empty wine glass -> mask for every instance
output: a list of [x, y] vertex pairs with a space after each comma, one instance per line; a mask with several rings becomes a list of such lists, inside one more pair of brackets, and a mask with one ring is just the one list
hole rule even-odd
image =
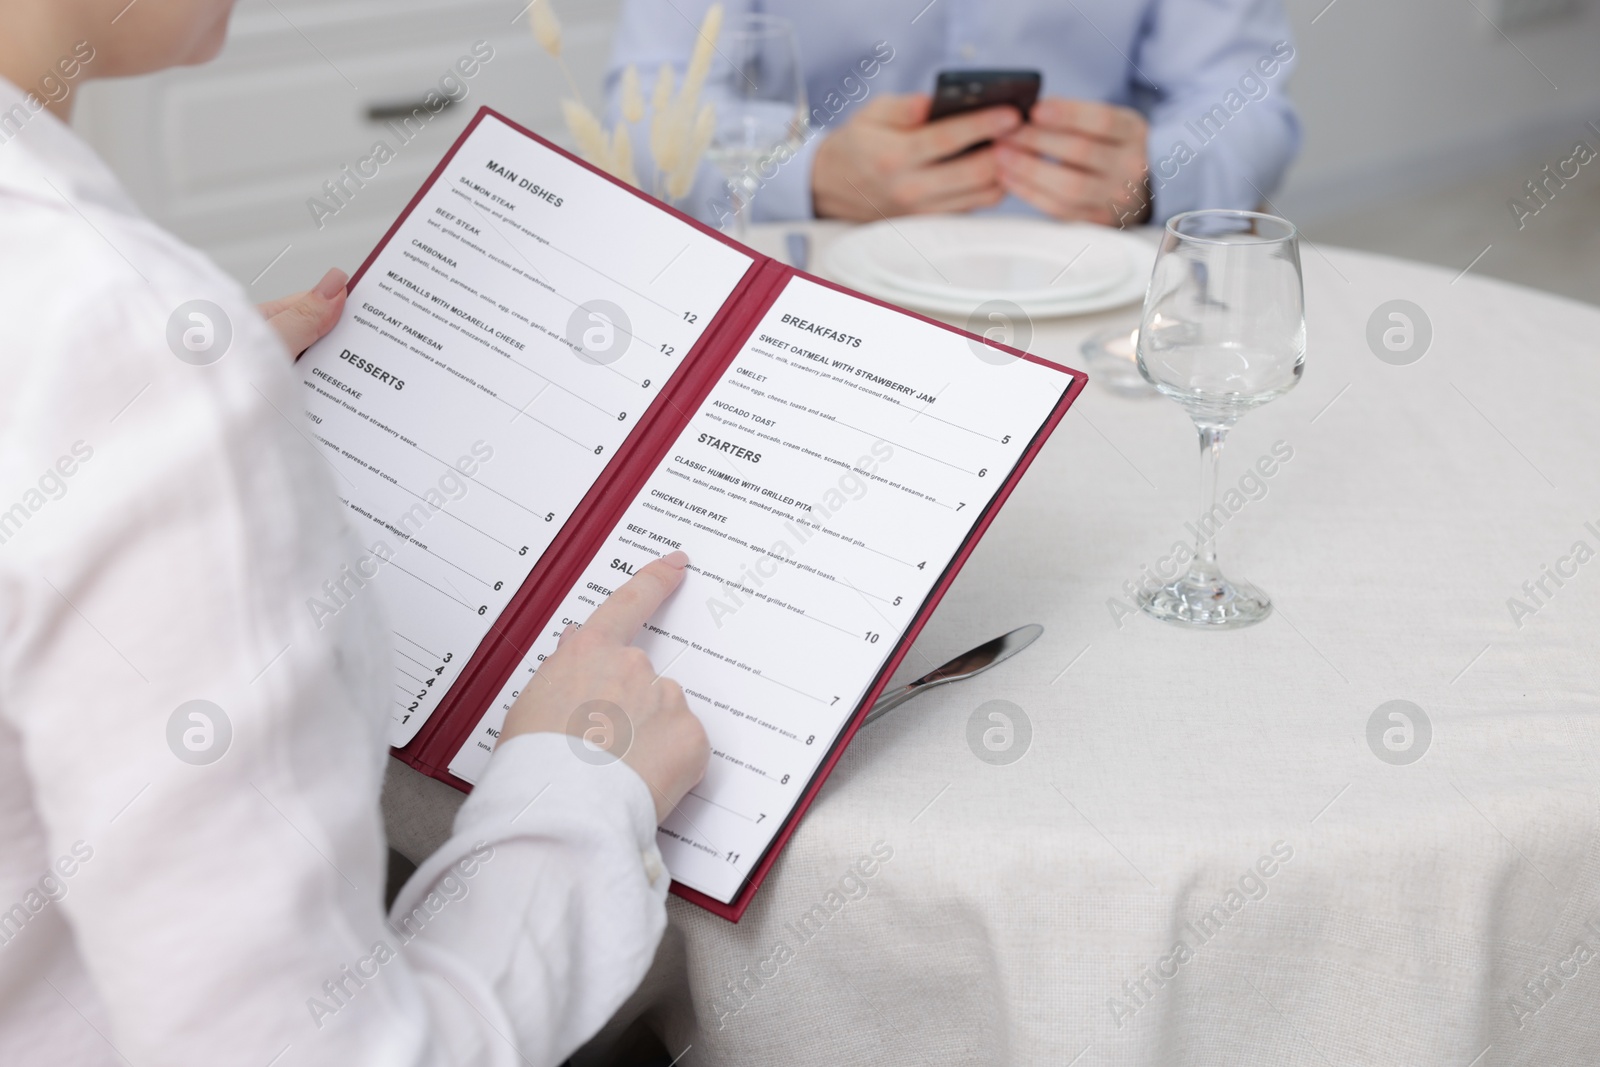
[[1229, 513], [1216, 514], [1219, 460], [1227, 432], [1243, 414], [1283, 395], [1299, 381], [1303, 369], [1305, 342], [1303, 286], [1296, 227], [1284, 219], [1249, 211], [1207, 210], [1178, 214], [1168, 222], [1145, 301], [1138, 341], [1139, 372], [1160, 392], [1183, 406], [1199, 430], [1202, 470], [1196, 552], [1186, 574], [1140, 597], [1146, 613], [1166, 621], [1220, 628], [1244, 627], [1266, 618], [1273, 608], [1267, 594], [1244, 582], [1229, 582], [1216, 564], [1215, 533]]
[[715, 128], [706, 157], [722, 171], [732, 201], [734, 233], [742, 240], [746, 235], [751, 201], [768, 173], [799, 147], [806, 117], [806, 93], [792, 25], [784, 18], [758, 13], [732, 17], [718, 40], [706, 88], [708, 98], [715, 103]]

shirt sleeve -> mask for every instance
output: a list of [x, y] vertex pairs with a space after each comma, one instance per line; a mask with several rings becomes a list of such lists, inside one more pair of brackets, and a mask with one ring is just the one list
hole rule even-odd
[[807, 220], [815, 218], [812, 178], [815, 154], [822, 140], [832, 131], [812, 125], [807, 127], [805, 140], [793, 153], [775, 161], [759, 175], [762, 183], [752, 203], [752, 222]]
[[[643, 781], [623, 763], [595, 766], [575, 758], [565, 735], [540, 734], [516, 737], [498, 748], [484, 777], [458, 814], [453, 837], [418, 869], [395, 902], [390, 921], [399, 943], [463, 963], [483, 1001], [503, 1007], [522, 1054], [533, 1063], [560, 1063], [603, 1026], [647, 972], [665, 925], [664, 897], [669, 883], [655, 840], [654, 808]], [[448, 1008], [462, 994], [442, 975], [419, 973], [424, 994]]]
[[1157, 0], [1150, 11], [1145, 33], [1132, 60], [1135, 80], [1150, 120], [1148, 147], [1153, 202], [1152, 221], [1161, 222], [1180, 212], [1205, 208], [1254, 209], [1272, 196], [1299, 148], [1300, 124], [1286, 88], [1297, 57], [1281, 0]]
[[[359, 587], [332, 618], [314, 616], [306, 604], [366, 551], [337, 496], [352, 470], [334, 465], [317, 441], [286, 354], [237, 289], [190, 252], [181, 269], [134, 248], [126, 231], [111, 231], [128, 264], [95, 246], [59, 261], [126, 273], [112, 285], [40, 266], [41, 292], [25, 309], [0, 296], [3, 317], [27, 323], [40, 343], [3, 353], [0, 376], [17, 390], [0, 402], [0, 483], [8, 494], [34, 484], [0, 548], [0, 743], [20, 750], [47, 850], [38, 863], [76, 856], [59, 906], [73, 934], [57, 964], [86, 974], [97, 1002], [74, 1002], [72, 1012], [128, 1062], [178, 1065], [557, 1064], [590, 1036], [641, 980], [665, 924], [666, 878], [654, 849], [653, 807], [643, 782], [622, 763], [595, 769], [573, 758], [552, 735], [507, 743], [457, 822], [457, 836], [411, 879], [392, 925], [383, 910], [385, 847], [378, 802], [394, 688], [387, 624], [372, 593]], [[232, 327], [232, 348], [209, 367], [181, 361], [168, 344], [170, 312], [200, 292], [214, 301]], [[70, 239], [76, 221], [54, 223]]]

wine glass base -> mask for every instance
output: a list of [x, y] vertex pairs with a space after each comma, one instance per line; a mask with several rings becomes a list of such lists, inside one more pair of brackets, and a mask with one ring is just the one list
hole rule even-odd
[[1139, 605], [1145, 613], [1159, 620], [1182, 625], [1214, 629], [1238, 629], [1261, 622], [1272, 613], [1272, 603], [1265, 593], [1246, 582], [1232, 582], [1218, 575], [1214, 580], [1201, 581], [1185, 576], [1152, 591], [1145, 591], [1139, 598]]

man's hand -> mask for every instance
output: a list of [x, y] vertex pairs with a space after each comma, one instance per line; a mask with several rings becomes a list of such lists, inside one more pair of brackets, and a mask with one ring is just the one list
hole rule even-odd
[[1113, 225], [1142, 222], [1149, 216], [1147, 121], [1136, 110], [1092, 101], [1045, 98], [1031, 110], [1030, 123], [999, 139], [996, 150], [999, 179], [1002, 188], [1056, 219]]
[[331, 269], [314, 289], [260, 305], [258, 310], [283, 341], [291, 356], [296, 357], [329, 332], [337, 322], [344, 307], [348, 278], [341, 270]]
[[822, 141], [813, 160], [812, 189], [816, 215], [862, 222], [888, 216], [934, 212], [961, 212], [998, 203], [1003, 198], [994, 151], [989, 147], [958, 158], [950, 158], [967, 148], [1018, 129], [1022, 120], [1014, 107], [1002, 106], [927, 123], [931, 99], [925, 95], [880, 96], [863, 106], [847, 123]]
[[[656, 674], [645, 652], [630, 644], [643, 625], [682, 582], [687, 555], [674, 552], [643, 567], [595, 610], [581, 629], [567, 628], [556, 650], [541, 665], [508, 714], [499, 743], [521, 734], [548, 732], [605, 740], [604, 747], [627, 745], [620, 757], [642, 778], [652, 793], [659, 825], [703, 775], [710, 755], [704, 727], [689, 709], [680, 686]], [[595, 721], [590, 714], [608, 718], [620, 712], [623, 722]], [[579, 711], [590, 702], [598, 702], [593, 709]]]

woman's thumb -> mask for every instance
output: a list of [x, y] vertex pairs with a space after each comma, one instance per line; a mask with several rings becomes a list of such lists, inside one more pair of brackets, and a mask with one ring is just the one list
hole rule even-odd
[[337, 322], [342, 311], [346, 294], [347, 277], [341, 270], [333, 269], [328, 272], [315, 288], [291, 300], [268, 320], [292, 355], [297, 356], [330, 331]]

